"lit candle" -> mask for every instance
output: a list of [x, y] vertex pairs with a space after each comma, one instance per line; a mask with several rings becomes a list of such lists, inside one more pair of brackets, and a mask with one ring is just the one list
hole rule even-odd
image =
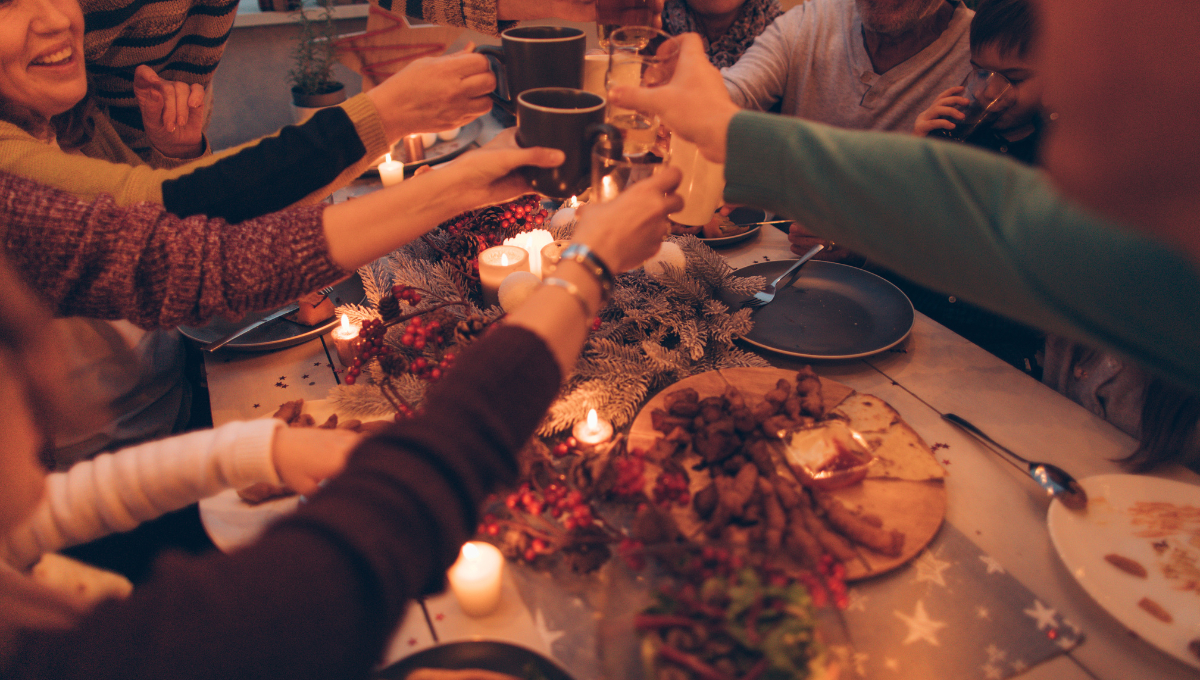
[[611, 176], [605, 175], [601, 180], [601, 186], [596, 200], [601, 203], [609, 201], [616, 197], [621, 191]]
[[544, 246], [540, 253], [541, 266], [544, 277], [554, 270], [557, 266], [561, 258], [561, 254], [572, 241], [567, 240], [556, 240]]
[[408, 135], [404, 139], [404, 144], [407, 160], [410, 163], [425, 160], [425, 147], [421, 134]]
[[387, 187], [400, 183], [404, 177], [404, 164], [393, 159], [391, 153], [385, 154], [385, 160], [379, 165], [378, 169], [383, 186]]
[[476, 617], [485, 616], [495, 611], [501, 600], [504, 559], [500, 551], [494, 546], [485, 542], [474, 541], [463, 544], [459, 558], [447, 573], [450, 586], [462, 610], [469, 616]]
[[359, 347], [361, 343], [358, 336], [361, 329], [361, 324], [351, 324], [346, 314], [342, 314], [340, 326], [336, 327], [331, 334], [339, 361], [343, 367], [350, 367], [357, 356]]
[[543, 229], [534, 229], [504, 240], [504, 245], [510, 245], [519, 247], [525, 250], [529, 259], [529, 271], [541, 279], [543, 275], [542, 261], [540, 255], [542, 248], [554, 240], [550, 232]]
[[516, 271], [529, 271], [529, 257], [527, 252], [521, 247], [509, 245], [502, 245], [489, 248], [479, 253], [479, 275], [485, 303], [489, 305], [498, 305], [498, 291], [501, 284], [508, 275]]
[[576, 423], [571, 432], [582, 449], [586, 450], [609, 441], [613, 435], [613, 427], [610, 421], [599, 417], [595, 409], [590, 409], [586, 420]]

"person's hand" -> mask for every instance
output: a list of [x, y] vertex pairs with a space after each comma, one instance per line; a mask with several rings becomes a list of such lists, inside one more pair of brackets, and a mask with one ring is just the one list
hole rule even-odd
[[591, 203], [577, 210], [577, 225], [572, 240], [586, 244], [615, 274], [635, 268], [657, 252], [670, 229], [667, 215], [682, 209], [684, 200], [675, 192], [682, 178], [682, 173], [674, 167], [664, 167], [649, 178], [636, 182], [611, 201], [600, 204]]
[[272, 450], [275, 467], [285, 486], [302, 495], [314, 493], [321, 481], [337, 474], [343, 469], [350, 452], [362, 439], [361, 435], [346, 429], [296, 428], [279, 428], [275, 435]]
[[394, 142], [409, 134], [425, 132], [439, 132], [463, 126], [491, 109], [492, 103], [489, 95], [495, 87], [496, 81], [486, 58], [473, 52], [474, 45], [469, 42], [461, 53], [417, 59], [366, 93], [379, 112], [390, 141]]
[[[555, 18], [578, 22], [593, 22], [597, 20], [596, 0], [497, 0], [497, 17], [502, 20], [535, 20], [549, 18]], [[661, 16], [663, 8], [663, 0], [650, 0], [654, 27], [661, 28]]]
[[205, 123], [205, 88], [200, 85], [162, 79], [151, 67], [144, 64], [137, 67], [134, 74], [134, 94], [143, 118], [143, 124], [149, 141], [162, 155], [173, 158], [191, 158], [200, 155], [204, 150], [203, 132]]
[[959, 96], [964, 90], [964, 86], [955, 86], [940, 93], [932, 106], [918, 115], [914, 128], [914, 134], [922, 137], [937, 129], [953, 130], [956, 126], [952, 121], [944, 119], [948, 117], [960, 121], [964, 119], [966, 115], [958, 108], [967, 106], [969, 102], [965, 97]]
[[541, 147], [522, 148], [516, 144], [516, 128], [509, 128], [499, 133], [489, 143], [478, 149], [469, 152], [429, 173], [431, 176], [440, 173], [451, 173], [453, 188], [470, 205], [478, 207], [510, 200], [533, 191], [528, 181], [519, 170], [522, 166], [533, 166], [546, 168], [560, 166], [566, 157], [561, 150]]
[[723, 164], [726, 153], [726, 138], [729, 122], [739, 109], [732, 101], [720, 73], [709, 61], [699, 35], [690, 33], [676, 37], [681, 47], [678, 62], [672, 79], [666, 85], [650, 88], [621, 86], [609, 91], [609, 100], [614, 105], [657, 115], [672, 132], [697, 145], [707, 160]]
[[855, 253], [846, 248], [835, 243], [818, 237], [799, 223], [794, 222], [789, 225], [788, 237], [791, 251], [798, 256], [802, 256], [817, 244], [823, 244], [825, 248], [812, 257], [813, 259], [850, 264], [860, 267], [864, 260]]

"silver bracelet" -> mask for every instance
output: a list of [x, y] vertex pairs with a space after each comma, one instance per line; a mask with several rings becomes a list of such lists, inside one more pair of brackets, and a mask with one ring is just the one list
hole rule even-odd
[[591, 311], [589, 303], [579, 289], [577, 285], [569, 281], [555, 277], [543, 279], [542, 284], [561, 288], [574, 297], [579, 304], [584, 314], [585, 318], [589, 321], [594, 318], [596, 314]]
[[614, 285], [614, 278], [609, 268], [585, 243], [573, 242], [561, 253], [561, 261], [574, 261], [582, 266], [595, 277], [600, 287], [601, 295], [601, 305], [605, 304], [612, 296]]

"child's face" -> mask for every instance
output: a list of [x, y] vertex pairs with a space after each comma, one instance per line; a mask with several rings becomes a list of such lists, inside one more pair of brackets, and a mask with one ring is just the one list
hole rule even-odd
[[1003, 75], [1012, 83], [1014, 92], [1013, 104], [1001, 114], [992, 127], [999, 131], [1016, 129], [1029, 123], [1040, 109], [1042, 102], [1042, 83], [1032, 55], [1020, 56], [1014, 51], [1002, 53], [995, 44], [987, 44], [972, 50], [972, 63], [975, 67], [997, 72]]

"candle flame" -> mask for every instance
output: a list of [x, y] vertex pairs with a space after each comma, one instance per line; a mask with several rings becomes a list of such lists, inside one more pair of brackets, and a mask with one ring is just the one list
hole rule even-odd
[[501, 257], [500, 266], [505, 266], [509, 265], [507, 255], [506, 253], [502, 253]]
[[472, 542], [466, 542], [461, 549], [461, 555], [464, 561], [472, 561], [478, 559], [479, 555], [479, 549]]
[[575, 208], [578, 207], [579, 203], [577, 196], [571, 196], [567, 204], [567, 207]]
[[385, 163], [389, 163], [393, 162], [392, 155], [391, 153], [386, 153], [385, 156]]
[[341, 318], [341, 329], [343, 332], [348, 334], [351, 329], [351, 326], [347, 314], [342, 313]]
[[591, 430], [595, 431], [598, 427], [598, 417], [597, 413], [595, 409], [590, 409], [587, 415], [587, 427]]

